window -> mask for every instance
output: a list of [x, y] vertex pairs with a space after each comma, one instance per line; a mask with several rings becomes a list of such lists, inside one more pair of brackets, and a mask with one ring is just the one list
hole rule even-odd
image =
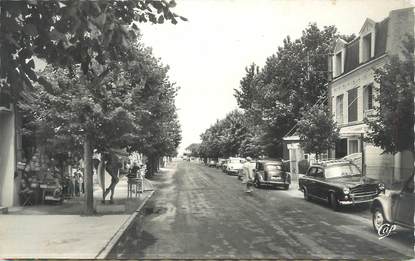
[[318, 167], [315, 173], [315, 177], [318, 178], [324, 178], [324, 174], [323, 169], [319, 168]]
[[354, 88], [354, 89], [348, 91], [348, 122], [352, 122], [357, 121], [357, 97], [358, 99], [357, 92], [358, 88]]
[[336, 98], [336, 121], [338, 124], [342, 124], [343, 122], [343, 96], [345, 95], [341, 94], [343, 95], [338, 95]]
[[340, 52], [336, 54], [335, 59], [335, 76], [337, 76], [341, 74], [342, 72], [342, 52]]
[[370, 60], [371, 56], [372, 42], [371, 43], [372, 34], [370, 33], [363, 37], [362, 42], [362, 60], [361, 58], [362, 63], [367, 61]]
[[332, 166], [326, 168], [325, 173], [326, 178], [330, 179], [331, 178], [337, 178], [351, 176], [357, 175], [361, 175], [361, 174], [358, 168], [355, 166], [351, 164], [346, 164], [342, 165], [338, 165]]
[[258, 162], [256, 168], [258, 171], [263, 171], [264, 169], [264, 168], [263, 164]]
[[369, 84], [364, 87], [364, 111], [370, 110], [373, 109], [373, 84]]
[[349, 143], [348, 150], [348, 154], [358, 153], [359, 151], [359, 143], [357, 139], [355, 140], [349, 140], [348, 143]]
[[308, 176], [314, 177], [317, 170], [317, 168], [315, 167], [311, 167], [308, 172], [307, 175]]

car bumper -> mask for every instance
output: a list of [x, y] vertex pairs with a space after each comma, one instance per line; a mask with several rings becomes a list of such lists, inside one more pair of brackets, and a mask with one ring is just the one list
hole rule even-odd
[[373, 198], [369, 199], [364, 199], [348, 200], [340, 200], [339, 203], [341, 205], [354, 205], [361, 204], [370, 203], [375, 199]]
[[239, 174], [239, 170], [227, 170], [227, 173], [230, 175], [238, 175]]
[[290, 183], [283, 181], [261, 181], [261, 185], [271, 185], [269, 186], [278, 185], [289, 185]]

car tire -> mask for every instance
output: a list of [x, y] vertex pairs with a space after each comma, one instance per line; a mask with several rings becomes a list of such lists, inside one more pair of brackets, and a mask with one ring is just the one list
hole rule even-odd
[[254, 187], [256, 188], [260, 188], [261, 186], [260, 182], [258, 178], [257, 177], [254, 181]]
[[334, 193], [332, 193], [334, 192], [330, 193], [329, 198], [329, 202], [330, 206], [334, 211], [338, 211], [339, 209], [339, 205], [336, 197]]
[[376, 207], [373, 212], [372, 217], [372, 221], [373, 229], [377, 234], [379, 229], [382, 225], [390, 223], [388, 222], [387, 222], [384, 215], [383, 208], [381, 207]]
[[308, 190], [306, 186], [304, 186], [303, 189], [304, 198], [306, 201], [310, 201], [310, 198]]

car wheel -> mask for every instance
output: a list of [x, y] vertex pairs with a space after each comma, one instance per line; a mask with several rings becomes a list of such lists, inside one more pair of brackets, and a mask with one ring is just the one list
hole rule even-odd
[[256, 188], [260, 188], [261, 186], [259, 179], [255, 179], [254, 182], [254, 187]]
[[330, 198], [329, 196], [330, 202], [329, 200], [330, 206], [334, 211], [337, 211], [339, 209], [339, 205], [337, 201], [337, 199], [334, 193], [330, 193]]
[[387, 223], [388, 223], [385, 218], [384, 216], [383, 209], [380, 207], [376, 207], [374, 211], [373, 212], [372, 216], [372, 220], [373, 228], [377, 234], [381, 226]]
[[310, 198], [307, 187], [305, 185], [303, 188], [304, 199], [307, 201], [310, 201]]

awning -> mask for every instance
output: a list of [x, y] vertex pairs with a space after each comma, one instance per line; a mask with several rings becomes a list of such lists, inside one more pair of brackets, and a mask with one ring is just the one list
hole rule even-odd
[[360, 124], [358, 125], [349, 126], [343, 127], [341, 128], [339, 133], [341, 137], [345, 138], [348, 137], [352, 137], [359, 136], [367, 132], [367, 125], [365, 124]]

